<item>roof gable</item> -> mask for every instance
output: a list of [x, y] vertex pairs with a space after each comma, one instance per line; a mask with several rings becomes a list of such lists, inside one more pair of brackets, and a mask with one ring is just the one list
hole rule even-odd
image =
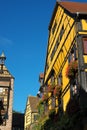
[[30, 96], [29, 95], [28, 100], [30, 105], [31, 111], [32, 112], [38, 112], [37, 105], [39, 101], [38, 97]]
[[0, 77], [5, 77], [5, 78], [9, 77], [10, 78], [14, 78], [10, 73], [8, 69], [7, 69], [5, 65], [2, 66], [0, 63]]

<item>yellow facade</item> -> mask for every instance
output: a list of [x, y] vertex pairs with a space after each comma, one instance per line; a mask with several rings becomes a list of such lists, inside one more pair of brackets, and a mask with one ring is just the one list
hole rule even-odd
[[[82, 36], [82, 40], [84, 36], [87, 38], [87, 20], [81, 18], [78, 23], [77, 19], [77, 15], [75, 18], [72, 14], [71, 16], [72, 13], [67, 10], [69, 9], [65, 9], [58, 3], [57, 3], [55, 8], [53, 14], [49, 27], [49, 34], [48, 41], [47, 54], [45, 67], [44, 80], [44, 85], [45, 83], [47, 85], [51, 83], [52, 74], [51, 76], [52, 71], [54, 71], [54, 75], [53, 75], [56, 81], [60, 76], [61, 73], [62, 80], [61, 82], [62, 90], [61, 99], [63, 104], [63, 108], [64, 112], [66, 110], [66, 106], [70, 98], [70, 82], [68, 78], [66, 76], [66, 69], [68, 65], [69, 61], [69, 56], [71, 52], [73, 47], [75, 46], [76, 48], [76, 52], [75, 50], [76, 56], [77, 61], [79, 57], [78, 54], [78, 43], [77, 45], [78, 40], [78, 36]], [[83, 57], [84, 64], [87, 63], [87, 55], [85, 55], [83, 54], [84, 59]], [[82, 41], [80, 40], [81, 43], [83, 43], [83, 39]], [[59, 81], [56, 82], [59, 84]], [[55, 103], [58, 105], [58, 102]], [[51, 109], [51, 106], [48, 108]], [[87, 70], [86, 67], [85, 70]], [[79, 26], [80, 24], [80, 28]], [[65, 90], [65, 94], [64, 92]], [[49, 102], [50, 104], [50, 101]]]
[[25, 115], [25, 120], [24, 127], [25, 125], [25, 130], [28, 129], [31, 123], [31, 111], [29, 103], [29, 99], [27, 102]]

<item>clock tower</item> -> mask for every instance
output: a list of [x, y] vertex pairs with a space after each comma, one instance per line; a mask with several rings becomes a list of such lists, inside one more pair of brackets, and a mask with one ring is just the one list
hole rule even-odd
[[12, 112], [13, 96], [13, 92], [14, 82], [14, 78], [10, 73], [6, 66], [5, 65], [6, 56], [5, 55], [3, 51], [0, 57], [0, 126], [1, 130], [11, 130], [12, 128]]

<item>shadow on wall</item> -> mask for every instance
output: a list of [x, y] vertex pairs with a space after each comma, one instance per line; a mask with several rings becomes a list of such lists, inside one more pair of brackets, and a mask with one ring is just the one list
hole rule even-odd
[[71, 122], [74, 126], [73, 130], [87, 130], [87, 93], [81, 88], [79, 91], [79, 96], [76, 96], [76, 95], [72, 98], [70, 99], [67, 105], [66, 109], [66, 113], [68, 116], [70, 120], [70, 124]]

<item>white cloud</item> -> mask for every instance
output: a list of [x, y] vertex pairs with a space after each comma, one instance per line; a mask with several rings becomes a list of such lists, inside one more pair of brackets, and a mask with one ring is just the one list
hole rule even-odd
[[4, 37], [0, 37], [0, 45], [12, 45], [14, 43], [9, 39]]

